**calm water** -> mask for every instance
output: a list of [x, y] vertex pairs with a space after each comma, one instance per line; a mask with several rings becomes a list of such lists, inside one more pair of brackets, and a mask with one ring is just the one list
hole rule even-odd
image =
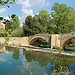
[[54, 71], [55, 69], [57, 73], [60, 72], [60, 66], [62, 67], [66, 67], [66, 69], [75, 75], [75, 57], [71, 56], [59, 55], [48, 53], [41, 52], [27, 51], [25, 49], [21, 49], [17, 48], [7, 47], [1, 46], [0, 49], [0, 75], [30, 75], [31, 71], [32, 73], [32, 75], [44, 75], [45, 72], [47, 75], [51, 75]]

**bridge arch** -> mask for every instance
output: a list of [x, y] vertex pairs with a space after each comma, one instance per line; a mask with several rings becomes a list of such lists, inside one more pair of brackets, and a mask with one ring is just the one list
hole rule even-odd
[[62, 47], [63, 48], [65, 48], [68, 43], [69, 43], [71, 39], [75, 38], [75, 36], [73, 37], [71, 37], [64, 41]]
[[41, 36], [34, 36], [36, 37], [32, 37], [29, 41], [29, 45], [33, 44], [40, 38], [44, 39], [48, 44], [49, 40], [49, 39], [46, 38]]

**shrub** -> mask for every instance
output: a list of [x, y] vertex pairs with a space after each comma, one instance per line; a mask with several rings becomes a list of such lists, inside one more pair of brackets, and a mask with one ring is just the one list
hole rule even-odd
[[10, 29], [8, 29], [9, 34], [11, 34], [12, 30]]
[[0, 37], [7, 37], [8, 33], [6, 30], [2, 29], [0, 29]]
[[24, 28], [20, 27], [18, 28], [11, 33], [12, 36], [15, 37], [21, 37], [23, 34], [23, 29]]
[[53, 46], [53, 49], [61, 50], [63, 49], [57, 46]]

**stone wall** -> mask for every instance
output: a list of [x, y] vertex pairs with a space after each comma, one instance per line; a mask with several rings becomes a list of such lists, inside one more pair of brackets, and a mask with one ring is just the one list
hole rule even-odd
[[28, 41], [28, 37], [11, 37], [7, 43], [9, 45], [15, 45], [18, 46], [16, 45], [21, 46], [28, 46], [29, 45]]
[[2, 37], [0, 37], [0, 42], [1, 44], [5, 44], [5, 39]]
[[5, 24], [2, 22], [6, 22], [4, 20], [0, 20], [0, 29], [5, 29]]

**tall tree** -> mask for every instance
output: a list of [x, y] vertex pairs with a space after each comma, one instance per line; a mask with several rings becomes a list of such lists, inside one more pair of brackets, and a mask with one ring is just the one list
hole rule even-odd
[[42, 27], [38, 21], [37, 17], [27, 16], [27, 17], [24, 24], [23, 25], [24, 34], [27, 35], [25, 36], [37, 34], [45, 32], [44, 28]]
[[14, 30], [19, 27], [20, 23], [19, 21], [20, 21], [18, 16], [14, 16], [14, 18], [12, 18], [12, 25], [11, 23], [12, 30]]
[[19, 21], [20, 21], [18, 16], [14, 14], [10, 16], [9, 15], [10, 20], [5, 20], [6, 22], [6, 30], [8, 31], [10, 28], [12, 31], [19, 27], [20, 23]]
[[52, 10], [55, 11], [51, 13], [51, 14], [53, 18], [53, 22], [55, 26], [55, 33], [66, 33], [70, 32], [75, 31], [75, 27], [74, 23], [75, 25], [75, 20], [74, 9], [72, 7], [68, 7], [66, 6], [68, 5], [64, 4], [55, 3], [53, 7], [52, 5]]
[[45, 31], [46, 34], [47, 32], [47, 28], [49, 24], [50, 18], [50, 16], [47, 11], [43, 10], [42, 11], [41, 10], [37, 16], [39, 20], [39, 23], [44, 27]]

